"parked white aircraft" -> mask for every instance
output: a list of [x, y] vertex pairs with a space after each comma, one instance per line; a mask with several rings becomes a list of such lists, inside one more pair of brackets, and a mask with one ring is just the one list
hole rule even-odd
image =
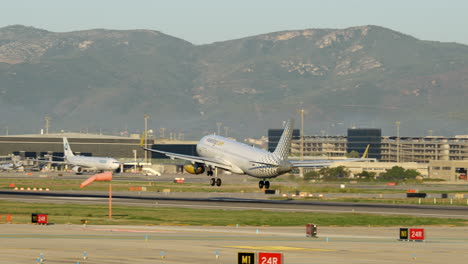
[[99, 157], [79, 156], [75, 156], [72, 151], [69, 145], [68, 141], [66, 137], [63, 138], [64, 156], [64, 161], [40, 161], [42, 162], [73, 165], [72, 170], [76, 173], [81, 173], [85, 170], [100, 171], [114, 171], [120, 166], [120, 162], [113, 158], [107, 157]]
[[[259, 188], [265, 187], [267, 190], [270, 186], [270, 182], [265, 179], [274, 178], [291, 171], [294, 167], [321, 167], [328, 166], [335, 161], [331, 160], [295, 161], [287, 161], [290, 148], [294, 123], [294, 119], [290, 119], [287, 123], [276, 149], [273, 153], [219, 136], [211, 135], [206, 136], [201, 139], [196, 146], [196, 150], [199, 156], [192, 156], [145, 148], [145, 150], [164, 154], [172, 159], [179, 158], [187, 161], [183, 168], [188, 172], [192, 174], [202, 174], [206, 170], [208, 176], [216, 176], [210, 182], [212, 186], [216, 185], [221, 186], [221, 179], [216, 177], [218, 168], [237, 174], [243, 174], [262, 179], [259, 182]], [[364, 160], [362, 159], [346, 159], [345, 161]]]
[[11, 162], [0, 164], [0, 171], [9, 171], [18, 170], [23, 168], [23, 163], [20, 161], [14, 161], [12, 160]]

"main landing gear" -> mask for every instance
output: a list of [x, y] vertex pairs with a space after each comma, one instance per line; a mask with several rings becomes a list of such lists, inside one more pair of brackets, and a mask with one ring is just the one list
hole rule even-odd
[[261, 189], [265, 187], [265, 189], [269, 189], [270, 185], [270, 182], [268, 181], [263, 180], [259, 181], [259, 188]]
[[222, 181], [217, 175], [217, 168], [214, 168], [214, 173], [211, 167], [207, 172], [207, 176], [211, 176], [215, 175], [213, 176], [215, 177], [210, 179], [210, 184], [211, 186], [215, 186], [215, 185], [219, 187], [222, 183]]
[[221, 186], [222, 182], [220, 178], [211, 178], [210, 181], [210, 185], [212, 186], [216, 186], [214, 185], [218, 186]]

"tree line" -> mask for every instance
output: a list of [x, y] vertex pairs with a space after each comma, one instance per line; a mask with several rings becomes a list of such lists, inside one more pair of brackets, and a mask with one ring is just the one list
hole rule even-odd
[[[399, 166], [395, 166], [390, 169], [388, 169], [384, 172], [378, 174], [374, 172], [363, 171], [362, 173], [355, 174], [354, 178], [363, 180], [376, 181], [402, 181], [416, 179], [416, 177], [422, 175], [414, 169], [405, 169]], [[331, 181], [349, 178], [351, 174], [350, 170], [343, 166], [336, 167], [325, 167], [318, 170], [311, 171], [304, 174], [304, 180], [319, 180]]]

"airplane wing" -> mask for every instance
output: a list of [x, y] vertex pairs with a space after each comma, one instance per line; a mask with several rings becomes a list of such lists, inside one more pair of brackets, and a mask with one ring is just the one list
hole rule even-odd
[[299, 168], [309, 168], [326, 167], [332, 165], [330, 164], [334, 162], [333, 160], [304, 160], [300, 161], [289, 161], [294, 167]]
[[114, 163], [126, 165], [133, 165], [137, 164], [142, 163], [145, 161], [143, 160], [131, 160], [127, 161], [117, 161], [112, 163]]
[[35, 159], [31, 159], [32, 161], [36, 161], [42, 163], [47, 163], [60, 164], [75, 165], [77, 164], [69, 163], [71, 162], [59, 161], [53, 161], [45, 160]]
[[370, 144], [368, 144], [361, 158], [350, 158], [339, 160], [318, 160], [320, 159], [314, 160], [309, 160], [289, 161], [294, 167], [301, 168], [312, 168], [325, 167], [329, 166], [333, 163], [338, 162], [352, 162], [367, 161], [371, 161], [375, 162], [377, 160], [374, 158], [368, 158], [368, 154], [370, 146]]
[[301, 160], [289, 161], [293, 166], [299, 168], [303, 167], [302, 168], [326, 167], [336, 162], [349, 162], [370, 161], [376, 161], [376, 159], [372, 158], [348, 158], [350, 159], [334, 160]]
[[195, 156], [180, 154], [163, 151], [153, 149], [145, 148], [143, 149], [145, 150], [163, 154], [171, 158], [171, 159], [175, 159], [175, 158], [189, 161], [195, 163], [201, 163], [209, 166], [221, 168], [227, 170], [231, 170], [232, 166], [226, 162], [222, 160], [214, 158], [210, 158]]
[[36, 159], [32, 159], [30, 160], [35, 161], [43, 163], [52, 163], [65, 164], [69, 164], [69, 163], [62, 161], [52, 161], [46, 160]]

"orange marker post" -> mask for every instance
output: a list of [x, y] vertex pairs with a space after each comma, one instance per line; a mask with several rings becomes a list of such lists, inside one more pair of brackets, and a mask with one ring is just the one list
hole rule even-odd
[[110, 181], [109, 186], [109, 219], [113, 218], [112, 217], [112, 185]]

